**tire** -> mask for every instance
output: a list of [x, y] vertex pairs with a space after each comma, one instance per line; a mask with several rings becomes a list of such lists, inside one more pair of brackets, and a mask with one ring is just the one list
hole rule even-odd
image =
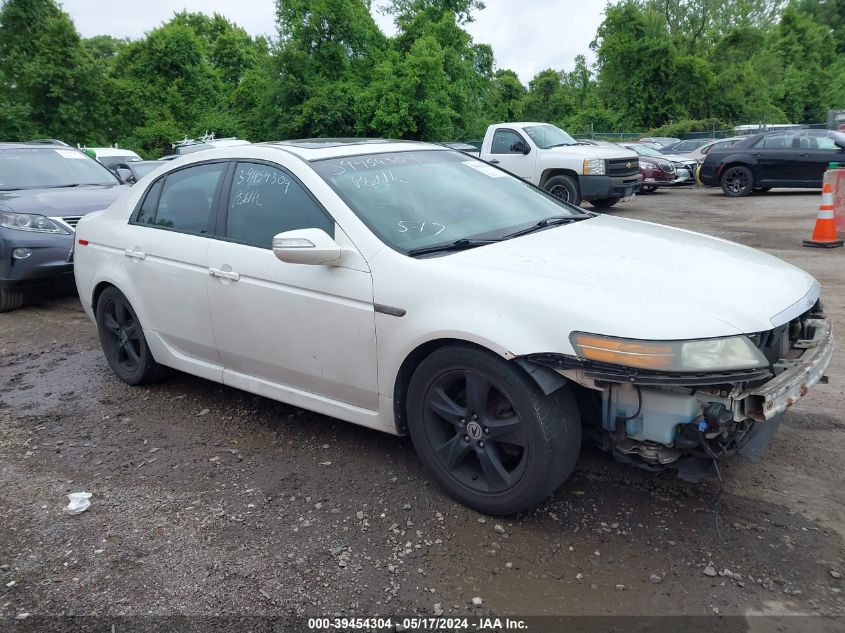
[[573, 469], [580, 450], [581, 436], [580, 414], [571, 391], [566, 385], [547, 397], [521, 368], [488, 351], [467, 345], [452, 345], [436, 350], [420, 364], [412, 377], [407, 398], [407, 416], [411, 438], [421, 460], [450, 496], [477, 511], [495, 515], [507, 515], [528, 510], [538, 504], [561, 485]]
[[753, 193], [758, 194], [763, 194], [768, 192], [773, 188], [771, 187], [757, 187], [753, 189]]
[[746, 167], [739, 165], [735, 165], [728, 168], [721, 177], [720, 185], [725, 195], [729, 197], [742, 197], [750, 195], [754, 189], [754, 179], [752, 171]]
[[645, 185], [640, 187], [640, 193], [645, 194], [651, 194], [657, 191], [659, 187], [655, 185]]
[[562, 176], [555, 176], [546, 181], [543, 187], [547, 192], [563, 201], [578, 207], [582, 200], [578, 184], [576, 179], [570, 176]]
[[23, 293], [15, 290], [0, 289], [0, 313], [8, 312], [16, 310], [22, 307], [23, 303]]
[[98, 300], [96, 308], [96, 321], [101, 345], [105, 356], [113, 372], [123, 381], [131, 385], [140, 385], [155, 382], [167, 376], [171, 370], [155, 361], [145, 339], [142, 328], [134, 310], [124, 295], [116, 287], [109, 287], [103, 291]]
[[590, 200], [590, 203], [593, 207], [601, 209], [607, 209], [612, 207], [622, 199], [619, 197], [612, 197], [610, 198], [606, 198], [600, 199]]

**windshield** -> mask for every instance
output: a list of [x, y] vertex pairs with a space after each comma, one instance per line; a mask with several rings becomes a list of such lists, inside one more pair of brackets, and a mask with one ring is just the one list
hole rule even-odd
[[535, 144], [542, 149], [547, 149], [554, 146], [577, 145], [576, 140], [564, 131], [557, 127], [552, 125], [544, 124], [545, 125], [529, 126], [524, 128], [524, 130]]
[[118, 180], [100, 163], [77, 150], [69, 148], [40, 148], [20, 148], [0, 149], [0, 190], [8, 190], [46, 188], [57, 188], [84, 184], [110, 186], [119, 184]]
[[402, 252], [468, 239], [498, 239], [552, 216], [583, 217], [585, 212], [561, 202], [515, 177], [485, 162], [455, 151], [422, 150], [409, 152], [374, 154], [316, 161], [311, 164], [317, 172], [384, 243]]
[[134, 164], [132, 165], [132, 169], [133, 169], [137, 178], [139, 179], [145, 176], [151, 172], [164, 164], [165, 163], [159, 162], [148, 162], [150, 163]]

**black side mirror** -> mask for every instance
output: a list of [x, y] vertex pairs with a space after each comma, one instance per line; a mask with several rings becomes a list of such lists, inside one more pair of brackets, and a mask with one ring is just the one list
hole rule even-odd
[[530, 147], [522, 141], [514, 141], [510, 147], [510, 151], [514, 153], [521, 153], [526, 156], [530, 151]]

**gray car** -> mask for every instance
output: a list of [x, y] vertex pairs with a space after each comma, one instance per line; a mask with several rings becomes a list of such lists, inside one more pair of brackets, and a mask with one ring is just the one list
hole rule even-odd
[[107, 207], [127, 189], [112, 172], [79, 150], [63, 144], [39, 142], [35, 143], [0, 143], [0, 313], [16, 309], [23, 304], [24, 290], [74, 279], [72, 262], [75, 226], [83, 215]]

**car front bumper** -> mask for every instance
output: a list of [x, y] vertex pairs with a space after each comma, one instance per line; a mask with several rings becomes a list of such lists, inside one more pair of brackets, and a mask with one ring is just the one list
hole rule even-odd
[[552, 369], [591, 391], [601, 417], [587, 421], [588, 428], [594, 430], [601, 447], [613, 453], [617, 459], [652, 471], [675, 469], [681, 478], [694, 482], [717, 474], [719, 459], [737, 454], [756, 462], [763, 455], [787, 410], [805, 396], [813, 386], [823, 381], [834, 350], [834, 336], [830, 325], [821, 314], [811, 314], [802, 318], [804, 337], [792, 343], [788, 354], [768, 368], [713, 374], [662, 374], [588, 362], [583, 359], [553, 355], [532, 355], [524, 358]]
[[631, 196], [639, 191], [642, 181], [642, 176], [638, 173], [630, 176], [617, 177], [593, 175], [585, 176], [579, 176], [579, 185], [582, 199], [589, 200]]
[[[55, 283], [72, 282], [73, 276], [72, 252], [74, 241], [74, 234], [46, 234], [8, 229], [0, 229], [0, 289], [22, 289]], [[18, 248], [30, 249], [31, 254], [24, 259], [13, 259], [12, 252]]]

